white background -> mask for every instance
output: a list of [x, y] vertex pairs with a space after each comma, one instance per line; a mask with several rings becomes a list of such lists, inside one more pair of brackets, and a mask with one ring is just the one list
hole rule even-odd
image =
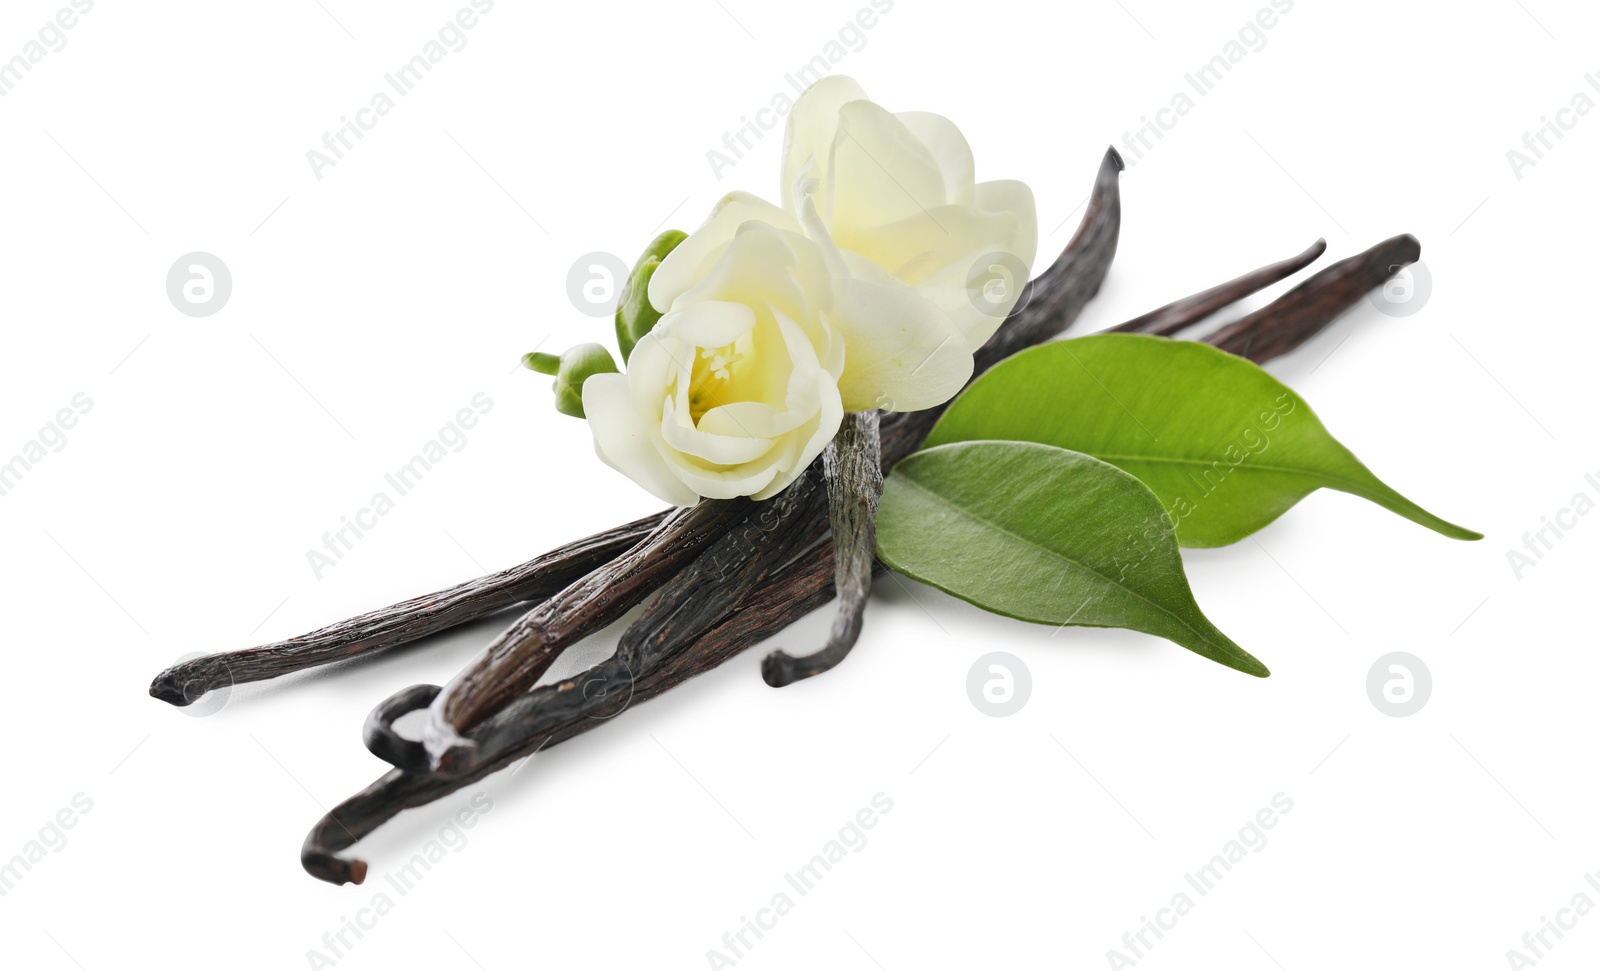
[[[1327, 238], [1330, 262], [1401, 231], [1420, 237], [1433, 291], [1420, 313], [1392, 318], [1365, 304], [1274, 370], [1382, 477], [1435, 512], [1488, 534], [1457, 544], [1345, 494], [1316, 493], [1251, 542], [1184, 556], [1206, 613], [1275, 672], [1258, 682], [1140, 634], [1030, 626], [990, 616], [902, 578], [879, 581], [862, 643], [834, 673], [778, 692], [760, 682], [758, 650], [480, 787], [396, 820], [358, 848], [374, 870], [366, 887], [331, 887], [300, 871], [299, 843], [320, 814], [382, 773], [357, 736], [368, 708], [405, 684], [448, 680], [506, 621], [492, 619], [374, 662], [237, 690], [214, 717], [192, 718], [145, 696], [149, 678], [180, 655], [269, 641], [506, 565], [659, 505], [593, 458], [585, 427], [549, 408], [548, 380], [516, 368], [521, 352], [609, 338], [610, 323], [574, 311], [565, 275], [583, 253], [634, 255], [661, 225], [692, 229], [730, 188], [777, 196], [778, 130], [717, 178], [706, 158], [867, 2], [524, 5], [500, 0], [447, 58], [319, 180], [306, 156], [466, 3], [297, 0], [250, 9], [194, 2], [98, 4], [2, 99], [0, 459], [22, 449], [80, 391], [93, 408], [0, 502], [6, 776], [0, 807], [0, 860], [19, 852], [79, 794], [93, 806], [0, 900], [0, 944], [7, 967], [454, 968], [715, 966], [707, 954], [757, 911], [878, 792], [894, 803], [855, 851], [736, 960], [740, 968], [1106, 967], [1128, 933], [1186, 889], [1195, 907], [1137, 960], [1139, 968], [1494, 968], [1570, 901], [1594, 870], [1595, 568], [1600, 516], [1586, 517], [1519, 579], [1506, 553], [1600, 482], [1593, 426], [1595, 165], [1600, 117], [1585, 115], [1519, 179], [1506, 154], [1589, 85], [1600, 13], [1583, 3], [1296, 2], [1207, 96], [1183, 78], [1224, 49], [1265, 2], [895, 3], [838, 64], [890, 110], [933, 109], [964, 128], [983, 178], [1023, 178], [1036, 190], [1044, 257], [1068, 240], [1102, 151], [1186, 90], [1197, 104], [1125, 173], [1123, 239], [1107, 284], [1079, 330], [1104, 327]], [[494, 404], [467, 440], [319, 580], [306, 557], [479, 391]], [[374, 921], [381, 879], [432, 840], [476, 791], [493, 801], [461, 847]], [[232, 299], [214, 317], [181, 316], [163, 290], [168, 267], [189, 251], [214, 252], [232, 269]], [[967, 699], [968, 667], [994, 649], [1016, 654], [1032, 673], [1032, 697], [1016, 716], [993, 719]], [[1367, 669], [1395, 649], [1421, 656], [1435, 684], [1423, 711], [1394, 719], [1368, 701]], [[1204, 898], [1183, 883], [1280, 792], [1294, 806]], [[0, 59], [22, 51], [65, 0], [11, 0], [0, 13]], [[1588, 914], [1546, 952], [1539, 968], [1587, 968], [1600, 958], [1600, 914]], [[779, 639], [794, 648], [819, 642], [827, 616], [814, 616]], [[361, 915], [368, 928], [335, 958], [322, 941]]]

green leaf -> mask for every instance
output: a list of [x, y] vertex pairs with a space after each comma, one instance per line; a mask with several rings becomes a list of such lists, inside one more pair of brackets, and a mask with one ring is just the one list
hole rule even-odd
[[663, 314], [656, 311], [648, 298], [648, 284], [659, 263], [688, 236], [679, 230], [667, 230], [656, 237], [646, 248], [637, 261], [622, 289], [615, 317], [615, 327], [620, 352], [624, 363], [628, 360], [634, 347], [655, 325]]
[[1158, 498], [1133, 476], [1088, 455], [1033, 443], [986, 441], [948, 445], [918, 452], [898, 464], [886, 481], [877, 517], [878, 554], [891, 568], [995, 613], [1042, 624], [1127, 628], [1163, 637], [1219, 663], [1262, 678], [1269, 670], [1208, 621], [1193, 599], [1173, 533]]
[[927, 439], [927, 446], [986, 439], [1039, 442], [1092, 455], [1136, 475], [1157, 495], [1176, 526], [1180, 546], [1211, 547], [1235, 542], [1271, 523], [1309, 493], [1323, 486], [1357, 495], [1453, 539], [1477, 540], [1482, 535], [1432, 515], [1381, 481], [1329, 432], [1302, 398], [1251, 362], [1203, 344], [1137, 335], [1107, 334], [1051, 343], [1014, 355], [977, 379], [951, 406]]

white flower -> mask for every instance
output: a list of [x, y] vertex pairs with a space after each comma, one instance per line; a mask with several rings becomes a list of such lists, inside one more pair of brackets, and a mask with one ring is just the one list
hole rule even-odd
[[[974, 184], [972, 154], [954, 124], [926, 112], [892, 115], [869, 101], [854, 80], [830, 76], [808, 88], [791, 111], [785, 142], [782, 209], [746, 193], [732, 193], [654, 269], [646, 295], [663, 319], [633, 350], [626, 374], [596, 374], [582, 384], [582, 399], [600, 457], [662, 499], [687, 505], [700, 498], [771, 497], [799, 477], [835, 434], [845, 412], [879, 408], [909, 412], [939, 405], [955, 395], [972, 375], [974, 354], [1014, 307], [1034, 258], [1038, 231], [1031, 192], [1020, 181]], [[1007, 271], [1002, 292], [993, 291], [996, 264]]]
[[648, 294], [665, 316], [633, 349], [625, 374], [596, 374], [583, 383], [583, 404], [600, 458], [660, 498], [684, 506], [701, 498], [771, 497], [799, 477], [835, 435], [844, 413], [838, 386], [845, 348], [823, 316], [834, 289], [817, 247], [802, 236], [769, 223], [741, 218], [748, 196], [726, 198], [703, 228], [680, 245], [655, 271]]
[[[807, 224], [806, 208], [814, 204], [820, 226], [843, 253], [850, 271], [864, 280], [891, 278], [912, 287], [946, 313], [972, 352], [991, 336], [1015, 304], [1030, 273], [1037, 246], [1037, 222], [1032, 191], [1018, 180], [975, 183], [972, 152], [958, 128], [945, 117], [921, 111], [892, 114], [868, 100], [858, 83], [845, 76], [831, 76], [814, 83], [795, 103], [787, 122], [781, 185], [784, 208], [793, 219]], [[994, 264], [1007, 268], [1003, 291], [995, 292]]]

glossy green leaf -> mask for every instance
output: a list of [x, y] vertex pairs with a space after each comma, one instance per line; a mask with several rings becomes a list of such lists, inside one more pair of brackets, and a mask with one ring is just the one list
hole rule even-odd
[[1329, 432], [1301, 397], [1251, 362], [1200, 343], [1136, 335], [1107, 334], [1051, 343], [1019, 353], [982, 375], [949, 408], [927, 440], [928, 446], [975, 440], [1033, 441], [1094, 455], [1137, 476], [1162, 500], [1183, 546], [1208, 547], [1233, 543], [1271, 523], [1309, 493], [1325, 486], [1359, 496], [1451, 538], [1474, 540], [1482, 535], [1434, 516], [1381, 481]]
[[1157, 497], [1133, 476], [1090, 456], [1040, 444], [990, 441], [954, 444], [921, 451], [900, 462], [886, 481], [877, 516], [878, 554], [893, 569], [998, 614], [1043, 624], [1127, 628], [1163, 637], [1221, 664], [1263, 678], [1269, 670], [1233, 642], [1205, 617], [1193, 599], [1172, 530]]

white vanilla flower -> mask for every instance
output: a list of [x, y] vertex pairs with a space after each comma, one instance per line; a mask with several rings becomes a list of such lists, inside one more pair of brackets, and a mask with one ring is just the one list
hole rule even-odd
[[650, 298], [665, 315], [633, 349], [625, 373], [594, 374], [582, 386], [583, 406], [601, 459], [663, 500], [686, 506], [701, 498], [771, 497], [795, 480], [823, 450], [837, 430], [844, 412], [837, 383], [845, 347], [823, 317], [833, 289], [817, 247], [803, 236], [762, 221], [742, 219], [742, 208], [754, 200], [735, 196], [723, 201], [702, 231], [713, 229], [717, 245], [707, 246], [710, 236], [691, 235], [657, 268], [650, 282]]
[[1037, 222], [1032, 191], [1021, 181], [974, 182], [973, 153], [956, 125], [942, 116], [924, 112], [891, 113], [868, 100], [858, 83], [845, 76], [831, 76], [814, 83], [796, 102], [787, 121], [781, 186], [784, 208], [792, 218], [805, 222], [807, 183], [816, 183], [810, 194], [823, 228], [858, 274], [867, 261], [929, 299], [950, 317], [971, 352], [981, 347], [1012, 309], [1029, 275], [1037, 246]]
[[1016, 303], [1035, 254], [1037, 230], [1032, 193], [1020, 181], [974, 184], [972, 155], [959, 131], [946, 118], [926, 113], [891, 114], [872, 103], [849, 78], [833, 77], [817, 82], [794, 104], [786, 134], [782, 209], [744, 192], [721, 200], [706, 223], [670, 251], [649, 276], [647, 300], [663, 317], [632, 351], [626, 374], [597, 373], [582, 383], [582, 402], [601, 458], [665, 500], [686, 505], [700, 498], [771, 497], [801, 475], [836, 433], [844, 412], [881, 408], [906, 412], [932, 407], [951, 399], [973, 374], [973, 353], [991, 336]]

